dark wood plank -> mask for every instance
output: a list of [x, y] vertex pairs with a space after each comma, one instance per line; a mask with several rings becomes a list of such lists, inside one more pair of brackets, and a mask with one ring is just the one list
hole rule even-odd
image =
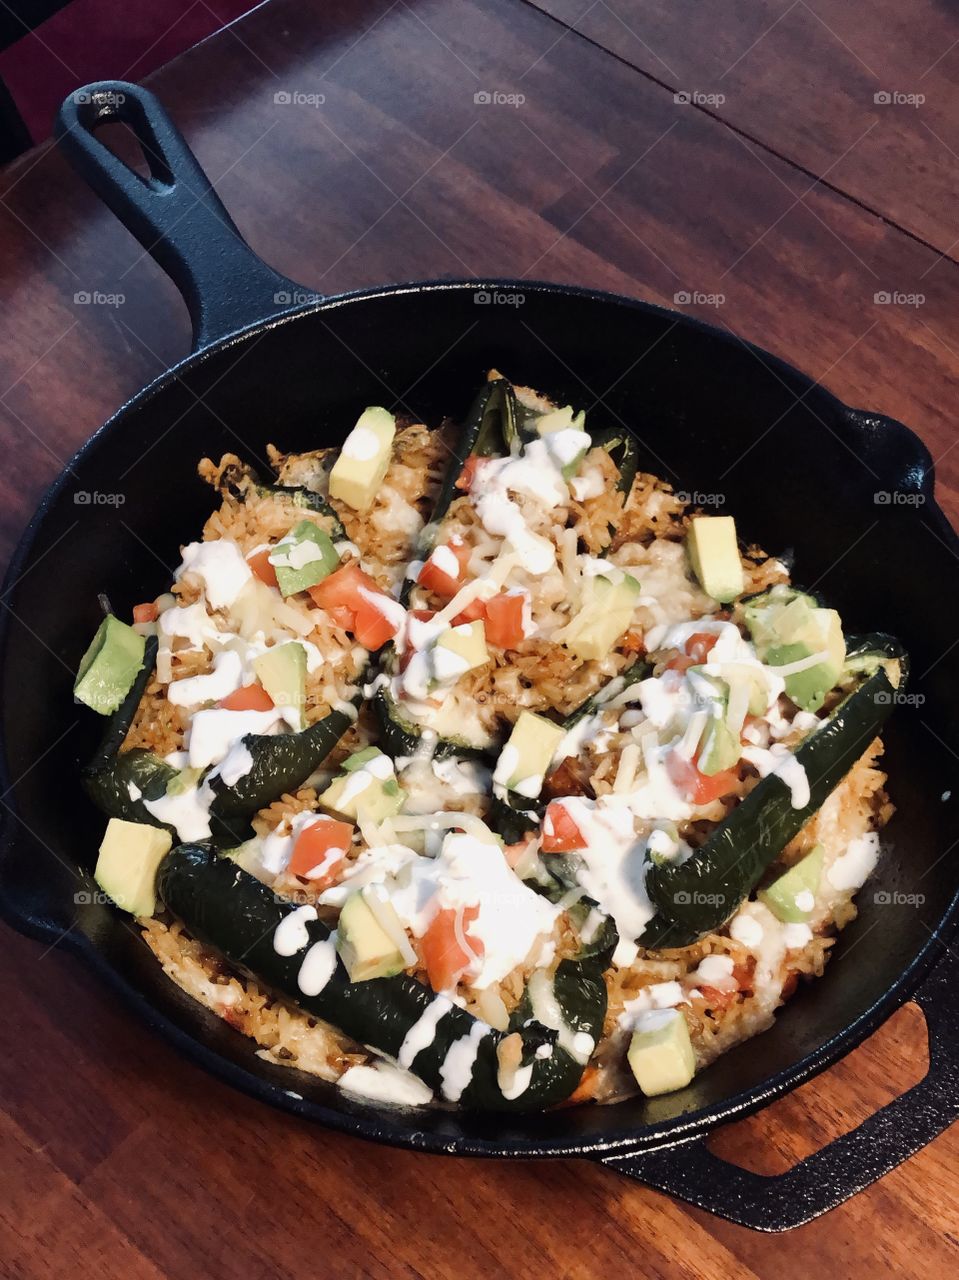
[[887, 0], [829, 4], [824, 0], [760, 0], [751, 4], [703, 3], [693, 0], [529, 0], [576, 32], [581, 33], [723, 120], [947, 254], [956, 255], [959, 234], [953, 201], [959, 173], [959, 131], [956, 124], [959, 23], [953, 7], [926, 0], [903, 6]]
[[[248, 237], [282, 271], [327, 292], [398, 278], [480, 274], [564, 279], [671, 302], [677, 293], [723, 294], [722, 304], [689, 307], [808, 369], [846, 400], [895, 414], [914, 426], [940, 458], [940, 494], [959, 517], [959, 459], [950, 422], [959, 342], [959, 269], [884, 223], [696, 112], [677, 113], [669, 92], [516, 0], [349, 4], [277, 0], [157, 74], [154, 81]], [[595, 1276], [628, 1270], [651, 1276], [783, 1276], [826, 1266], [850, 1276], [943, 1274], [957, 1264], [951, 1225], [959, 1136], [950, 1132], [880, 1185], [785, 1242], [750, 1234], [588, 1165], [457, 1162], [374, 1148], [304, 1126], [230, 1092], [182, 1061], [126, 1015], [72, 960], [0, 931], [0, 966], [8, 993], [10, 1049], [0, 1062], [0, 1190], [15, 1207], [12, 1263], [25, 1277], [71, 1268], [82, 1232], [99, 1230], [103, 1274], [232, 1276]], [[0, 480], [0, 540], [8, 550], [48, 480], [101, 419], [187, 347], [186, 315], [170, 284], [48, 149], [0, 174], [0, 271], [8, 289], [0, 327], [0, 428], [8, 464]], [[767, 1143], [788, 1157], [804, 1154], [809, 1130], [832, 1120], [808, 1093], [759, 1118], [728, 1150]], [[847, 1100], [862, 1079], [862, 1107], [881, 1105], [896, 1041], [884, 1039], [816, 1083]], [[23, 1240], [21, 1183], [32, 1200], [54, 1203], [58, 1228]], [[878, 290], [926, 294], [921, 307], [874, 304]], [[119, 305], [73, 303], [75, 292], [123, 294]], [[274, 103], [278, 93], [325, 95], [323, 106]], [[524, 94], [521, 106], [473, 101], [475, 93]]]

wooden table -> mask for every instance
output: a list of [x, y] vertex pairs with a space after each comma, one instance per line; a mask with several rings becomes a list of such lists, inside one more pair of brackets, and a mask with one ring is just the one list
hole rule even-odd
[[[845, 400], [899, 416], [922, 434], [938, 460], [940, 502], [959, 518], [959, 452], [952, 423], [959, 358], [958, 220], [952, 195], [959, 185], [959, 25], [936, 0], [849, 0], [839, 14], [819, 0], [767, 0], [749, 6], [677, 0], [542, 0], [378, 0], [368, 3], [274, 0], [152, 77], [248, 239], [280, 270], [325, 293], [391, 279], [492, 274], [582, 282], [687, 307], [804, 367]], [[123, 1277], [412, 1276], [777, 1276], [941, 1276], [959, 1267], [959, 1130], [949, 1133], [853, 1202], [784, 1239], [752, 1234], [587, 1165], [468, 1163], [379, 1149], [300, 1125], [213, 1082], [128, 1018], [75, 962], [3, 930], [0, 950], [8, 1012], [0, 1075], [0, 1267], [15, 1276]], [[171, 285], [47, 146], [0, 175], [0, 262], [7, 298], [0, 320], [0, 432], [6, 445], [0, 535], [6, 550], [67, 456], [122, 400], [186, 350], [186, 314]], [[854, 1124], [923, 1074], [922, 1016], [909, 1005], [851, 1059], [765, 1112], [715, 1136], [717, 1150], [772, 1173]], [[74, 301], [98, 291], [116, 304]]]

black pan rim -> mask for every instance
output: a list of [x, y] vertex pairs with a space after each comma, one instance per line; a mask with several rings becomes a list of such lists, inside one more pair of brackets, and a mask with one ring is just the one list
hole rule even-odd
[[[858, 1045], [917, 989], [938, 956], [941, 938], [959, 915], [958, 891], [920, 951], [886, 994], [819, 1049], [748, 1091], [669, 1122], [584, 1141], [511, 1137], [507, 1142], [427, 1134], [415, 1127], [415, 1109], [389, 1112], [410, 1121], [406, 1129], [383, 1124], [376, 1108], [350, 1103], [350, 1109], [334, 1108], [296, 1096], [208, 1048], [149, 1003], [112, 965], [106, 963], [84, 934], [68, 933], [58, 941], [64, 948], [82, 957], [142, 1018], [186, 1056], [246, 1094], [338, 1132], [397, 1147], [431, 1153], [499, 1158], [596, 1157], [630, 1154], [688, 1143], [723, 1123], [746, 1116], [820, 1073]], [[727, 330], [671, 308], [603, 290], [552, 282], [493, 278], [415, 281], [375, 286], [325, 297], [244, 327], [183, 358], [130, 398], [82, 444], [44, 495], [19, 540], [0, 588], [0, 600], [10, 594], [19, 580], [47, 514], [69, 480], [73, 468], [102, 436], [171, 384], [217, 354], [274, 328], [348, 305], [412, 293], [496, 290], [570, 296], [654, 314], [679, 326], [707, 333], [725, 344], [743, 346], [785, 382], [807, 387], [807, 396], [837, 421], [856, 412], [792, 364]], [[927, 498], [926, 516], [932, 516], [953, 550], [959, 555], [959, 539], [934, 499], [934, 465], [925, 446], [909, 428], [888, 418], [889, 429], [907, 433], [922, 472], [921, 487]], [[50, 927], [27, 917], [8, 902], [0, 877], [0, 914], [16, 931], [51, 942]], [[18, 816], [13, 808], [0, 816], [0, 870], [16, 837]], [[9, 627], [9, 609], [0, 618], [0, 667], [5, 662]], [[4, 751], [0, 755], [0, 795], [12, 789]]]
[[[417, 1116], [423, 1113], [414, 1108], [375, 1108], [347, 1098], [348, 1106], [341, 1109], [313, 1101], [291, 1089], [298, 1081], [315, 1079], [290, 1069], [290, 1089], [283, 1088], [212, 1050], [159, 1011], [132, 986], [116, 968], [105, 962], [87, 936], [68, 931], [56, 943], [83, 960], [110, 989], [117, 991], [139, 1019], [188, 1059], [245, 1095], [333, 1131], [382, 1145], [429, 1154], [499, 1159], [601, 1158], [644, 1154], [658, 1149], [680, 1147], [708, 1135], [714, 1128], [749, 1116], [829, 1068], [859, 1045], [916, 992], [941, 955], [943, 940], [959, 920], [959, 891], [935, 931], [890, 991], [819, 1049], [750, 1090], [666, 1123], [627, 1128], [618, 1133], [581, 1141], [513, 1136], [498, 1142], [464, 1135], [447, 1137], [426, 1132], [416, 1125]], [[22, 917], [11, 921], [0, 896], [0, 914], [17, 930], [45, 940], [49, 934], [23, 927]], [[408, 1119], [408, 1128], [381, 1122], [384, 1110], [399, 1121]], [[603, 1111], [615, 1115], [616, 1103], [603, 1105]], [[197, 1005], [203, 1018], [216, 1016]], [[517, 1115], [511, 1122], [521, 1126], [523, 1118]]]

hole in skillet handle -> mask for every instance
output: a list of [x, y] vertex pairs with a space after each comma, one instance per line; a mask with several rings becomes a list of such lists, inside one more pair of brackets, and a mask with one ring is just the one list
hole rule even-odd
[[[268, 266], [246, 244], [183, 137], [153, 94], [137, 84], [120, 81], [91, 83], [69, 95], [60, 108], [53, 129], [58, 145], [87, 183], [173, 280], [187, 303], [193, 328], [193, 352], [199, 351], [230, 335], [321, 299]], [[127, 126], [137, 140], [149, 170], [147, 176], [137, 172], [95, 135], [106, 124]]]
[[[925, 1014], [929, 1038], [929, 1071], [922, 1080], [858, 1125], [781, 1175], [765, 1176], [731, 1163], [710, 1151], [702, 1137], [644, 1154], [599, 1157], [600, 1164], [737, 1224], [766, 1232], [785, 1231], [804, 1224], [850, 1199], [928, 1144], [959, 1117], [959, 947], [955, 936], [947, 943], [940, 939], [941, 956], [913, 996]], [[822, 1063], [813, 1065], [813, 1071], [829, 1062], [824, 1052]]]
[[906, 506], [914, 509], [934, 502], [934, 463], [926, 446], [912, 430], [896, 419], [870, 411], [843, 407], [842, 423], [849, 435], [848, 445], [871, 474], [875, 484], [874, 501], [877, 506]]

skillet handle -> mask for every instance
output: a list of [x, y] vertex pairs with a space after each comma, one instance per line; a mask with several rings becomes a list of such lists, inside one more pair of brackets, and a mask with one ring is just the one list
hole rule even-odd
[[[91, 84], [67, 96], [58, 113], [53, 130], [59, 146], [89, 185], [172, 279], [186, 300], [193, 327], [193, 351], [197, 351], [234, 332], [291, 310], [291, 303], [303, 301], [304, 289], [267, 266], [246, 244], [188, 145], [154, 94], [134, 83], [105, 81]], [[150, 177], [140, 176], [95, 136], [98, 129], [107, 123], [123, 123], [133, 132], [149, 165]]]
[[765, 1176], [741, 1168], [710, 1152], [703, 1137], [645, 1154], [601, 1157], [598, 1161], [620, 1173], [743, 1226], [770, 1232], [784, 1231], [806, 1223], [835, 1207], [878, 1180], [939, 1135], [959, 1116], [959, 950], [946, 950], [914, 996], [925, 1014], [929, 1039], [929, 1070], [924, 1079], [857, 1126], [781, 1175]]

